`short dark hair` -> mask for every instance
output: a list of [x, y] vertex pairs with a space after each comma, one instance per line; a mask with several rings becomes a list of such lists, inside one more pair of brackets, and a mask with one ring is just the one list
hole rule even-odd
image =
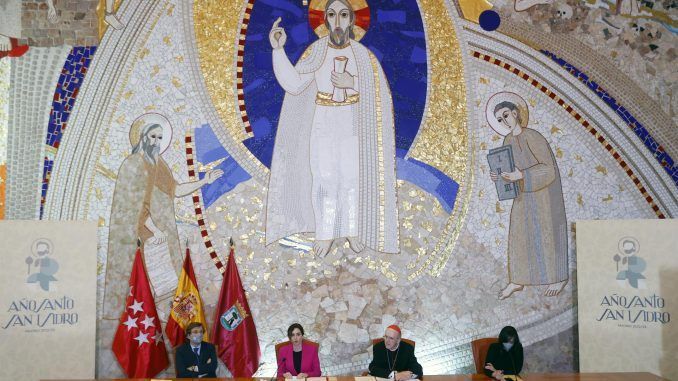
[[205, 332], [205, 329], [202, 323], [198, 322], [192, 322], [187, 326], [185, 330], [186, 336], [188, 336], [192, 330], [193, 329], [199, 327], [201, 327]]
[[519, 109], [515, 103], [508, 101], [502, 101], [495, 106], [494, 113], [495, 114], [500, 110], [504, 108], [507, 108], [512, 111], [516, 111], [518, 123], [522, 126], [522, 122]]
[[290, 339], [294, 330], [295, 329], [299, 329], [303, 337], [304, 333], [305, 335], [304, 328], [299, 323], [295, 323], [291, 325], [290, 325], [287, 330], [287, 335]]
[[513, 339], [513, 343], [516, 347], [521, 345], [517, 331], [513, 326], [505, 326], [500, 332], [498, 339], [499, 343], [505, 343], [510, 341], [510, 339]]

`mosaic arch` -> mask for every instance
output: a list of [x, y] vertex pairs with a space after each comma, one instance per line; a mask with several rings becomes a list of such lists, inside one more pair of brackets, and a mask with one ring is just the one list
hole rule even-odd
[[[370, 360], [370, 338], [381, 336], [384, 327], [396, 321], [417, 344], [417, 354], [427, 374], [472, 372], [471, 339], [494, 335], [507, 323], [517, 327], [526, 350], [527, 371], [576, 370], [576, 257], [573, 240], [577, 220], [617, 218], [675, 218], [678, 212], [674, 143], [651, 120], [658, 117], [618, 88], [621, 75], [604, 75], [575, 52], [507, 32], [504, 12], [500, 29], [487, 33], [469, 17], [469, 1], [367, 1], [368, 9], [361, 14], [365, 34], [359, 39], [382, 69], [393, 103], [395, 181], [399, 254], [366, 250], [355, 253], [346, 242], [338, 241], [323, 259], [312, 254], [313, 234], [295, 234], [266, 245], [266, 211], [272, 160], [284, 93], [272, 71], [272, 56], [268, 33], [278, 16], [287, 34], [286, 53], [294, 63], [316, 39], [313, 2], [253, 0], [232, 1], [122, 0], [115, 14], [123, 27], [102, 29], [102, 38], [49, 46], [36, 35], [24, 56], [0, 58], [0, 88], [7, 88], [9, 96], [0, 100], [0, 131], [8, 130], [0, 146], [0, 194], [4, 186], [7, 218], [86, 219], [99, 221], [99, 308], [97, 376], [111, 378], [123, 375], [109, 348], [116, 328], [114, 286], [126, 282], [124, 264], [112, 259], [113, 248], [126, 247], [128, 223], [118, 223], [146, 200], [129, 190], [148, 179], [134, 166], [130, 130], [140, 115], [159, 115], [172, 132], [160, 158], [165, 167], [153, 185], [171, 195], [171, 189], [191, 189], [185, 197], [169, 197], [152, 213], [175, 251], [190, 247], [207, 316], [213, 316], [229, 238], [236, 240], [236, 257], [257, 327], [263, 356], [258, 375], [269, 376], [275, 371], [274, 344], [284, 339], [287, 326], [294, 321], [303, 324], [310, 339], [320, 342], [320, 358], [324, 374], [359, 374]], [[162, 250], [148, 251], [147, 264], [161, 307], [172, 290], [173, 256]], [[514, 199], [501, 197], [489, 171], [496, 153], [510, 149], [517, 171], [509, 171], [522, 190]], [[56, 2], [58, 17], [76, 19], [65, 2]], [[210, 184], [197, 183], [218, 170], [224, 174]], [[497, 125], [524, 131], [516, 139]], [[529, 13], [535, 17], [549, 5], [539, 5]], [[510, 105], [493, 101], [501, 98], [516, 106], [515, 118]]]

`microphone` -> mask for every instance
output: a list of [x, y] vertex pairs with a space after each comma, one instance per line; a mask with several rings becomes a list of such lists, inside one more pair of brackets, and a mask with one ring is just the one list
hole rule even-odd
[[[286, 361], [286, 357], [282, 357], [282, 359], [281, 360], [284, 365], [283, 369], [287, 369]], [[277, 369], [276, 371], [276, 375], [271, 378], [271, 381], [275, 381], [277, 378]]]

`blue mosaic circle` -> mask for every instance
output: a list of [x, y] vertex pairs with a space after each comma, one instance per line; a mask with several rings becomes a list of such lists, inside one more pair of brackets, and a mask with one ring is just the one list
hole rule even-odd
[[496, 30], [499, 26], [501, 20], [499, 15], [496, 11], [490, 10], [485, 10], [480, 14], [479, 19], [479, 23], [482, 28], [487, 31], [492, 31]]

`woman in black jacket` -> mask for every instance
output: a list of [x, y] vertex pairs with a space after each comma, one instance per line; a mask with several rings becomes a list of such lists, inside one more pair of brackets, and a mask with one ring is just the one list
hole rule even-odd
[[492, 343], [489, 348], [485, 362], [485, 374], [497, 380], [503, 380], [505, 375], [519, 375], [522, 369], [523, 363], [523, 348], [520, 342], [519, 337], [515, 328], [511, 326], [506, 326], [500, 332], [497, 343]]

